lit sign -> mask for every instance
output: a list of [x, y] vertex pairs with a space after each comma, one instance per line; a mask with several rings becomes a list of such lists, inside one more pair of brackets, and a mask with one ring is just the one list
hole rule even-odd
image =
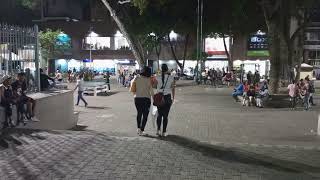
[[71, 40], [70, 36], [64, 33], [60, 33], [57, 37], [56, 42], [56, 44], [58, 48], [66, 49], [71, 48]]
[[248, 50], [268, 50], [268, 39], [266, 35], [256, 34], [252, 35], [251, 35], [248, 41]]
[[[226, 56], [226, 54], [224, 46], [223, 38], [206, 38], [205, 41], [205, 52], [208, 53], [209, 56], [224, 55]], [[225, 38], [226, 44], [229, 51], [229, 38]]]
[[269, 54], [268, 38], [266, 34], [258, 31], [258, 32], [251, 35], [250, 36], [248, 39], [248, 47], [247, 56], [252, 57], [267, 57], [271, 54]]
[[89, 63], [93, 62], [92, 58], [91, 60], [89, 59], [84, 59], [83, 62], [85, 63]]

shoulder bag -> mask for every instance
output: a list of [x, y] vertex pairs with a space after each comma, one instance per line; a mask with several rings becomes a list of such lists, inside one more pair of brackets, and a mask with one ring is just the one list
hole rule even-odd
[[160, 89], [162, 89], [162, 92], [160, 92], [156, 93], [153, 97], [153, 105], [159, 107], [163, 106], [165, 103], [164, 95], [164, 91], [168, 81], [169, 77], [169, 74], [166, 80], [165, 85], [164, 83]]

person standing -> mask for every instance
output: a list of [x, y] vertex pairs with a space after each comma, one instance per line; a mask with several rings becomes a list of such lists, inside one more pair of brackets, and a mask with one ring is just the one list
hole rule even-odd
[[5, 119], [3, 122], [3, 128], [9, 127], [10, 126], [12, 127], [13, 125], [11, 117], [12, 117], [12, 109], [11, 105], [15, 103], [14, 101], [13, 92], [11, 86], [10, 87], [11, 81], [11, 77], [6, 75], [0, 80], [2, 81], [0, 85], [0, 106], [2, 106], [5, 110]]
[[298, 88], [294, 80], [293, 80], [291, 84], [289, 84], [287, 89], [288, 89], [289, 92], [288, 92], [290, 100], [290, 106], [291, 110], [294, 110], [296, 105], [297, 91]]
[[108, 87], [108, 92], [112, 91], [111, 90], [110, 83], [110, 73], [108, 70], [105, 77], [106, 81], [106, 83]]
[[130, 93], [131, 91], [134, 95], [134, 102], [136, 107], [137, 113], [137, 119], [136, 117], [137, 123], [137, 131], [138, 135], [145, 135], [144, 131], [147, 122], [151, 104], [151, 98], [154, 94], [152, 86], [151, 77], [151, 70], [150, 68], [145, 66], [140, 74], [140, 76], [136, 76], [132, 81], [130, 88]]
[[[175, 82], [174, 78], [169, 72], [168, 66], [166, 64], [162, 64], [161, 69], [161, 76], [157, 76], [156, 81], [157, 89], [157, 93], [162, 93], [164, 98], [164, 103], [162, 106], [158, 106], [157, 129], [157, 136], [162, 136], [166, 137], [167, 135], [168, 116], [171, 108], [171, 106], [175, 98]], [[161, 126], [163, 122], [163, 128], [161, 134]]]
[[43, 91], [48, 90], [49, 86], [50, 86], [49, 81], [49, 80], [52, 81], [53, 85], [55, 82], [55, 80], [54, 79], [49, 77], [48, 75], [44, 73], [43, 69], [40, 69], [40, 90]]
[[302, 88], [305, 93], [304, 99], [304, 103], [305, 109], [303, 110], [308, 111], [311, 105], [310, 104], [310, 96], [311, 94], [309, 89], [310, 87], [309, 85], [310, 81], [308, 77], [305, 78], [305, 83], [303, 87]]
[[315, 92], [314, 81], [309, 81], [309, 90], [310, 94], [309, 103], [313, 106], [317, 105], [314, 103], [313, 96]]
[[[252, 74], [250, 70], [247, 74], [247, 80], [248, 84], [249, 84], [253, 83], [252, 80]], [[254, 84], [255, 84], [256, 83], [254, 83]]]
[[81, 99], [85, 104], [85, 107], [87, 107], [88, 103], [86, 101], [83, 97], [84, 86], [83, 75], [79, 75], [79, 79], [77, 80], [77, 84], [74, 90], [74, 92], [77, 88], [78, 90], [78, 96], [76, 106], [78, 106]]

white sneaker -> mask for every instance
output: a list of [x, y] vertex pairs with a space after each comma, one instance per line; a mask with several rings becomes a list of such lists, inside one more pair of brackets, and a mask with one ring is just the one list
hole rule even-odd
[[40, 120], [35, 117], [31, 117], [31, 121], [34, 122], [39, 122]]
[[140, 136], [148, 136], [146, 135], [148, 134], [143, 131], [141, 131]]
[[162, 135], [163, 137], [167, 137], [168, 135], [168, 133], [167, 132], [163, 132]]

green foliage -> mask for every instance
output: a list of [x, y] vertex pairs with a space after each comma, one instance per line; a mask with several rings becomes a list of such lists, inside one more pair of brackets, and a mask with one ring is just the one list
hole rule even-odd
[[39, 34], [39, 39], [41, 50], [42, 56], [46, 59], [51, 58], [56, 55], [60, 52], [61, 52], [61, 49], [57, 48], [56, 43], [57, 38], [61, 31], [59, 30], [54, 31], [50, 29], [46, 29], [46, 31], [41, 31]]
[[37, 9], [35, 8], [39, 7], [41, 1], [39, 0], [18, 0], [18, 4], [19, 3], [24, 7], [30, 9]]

